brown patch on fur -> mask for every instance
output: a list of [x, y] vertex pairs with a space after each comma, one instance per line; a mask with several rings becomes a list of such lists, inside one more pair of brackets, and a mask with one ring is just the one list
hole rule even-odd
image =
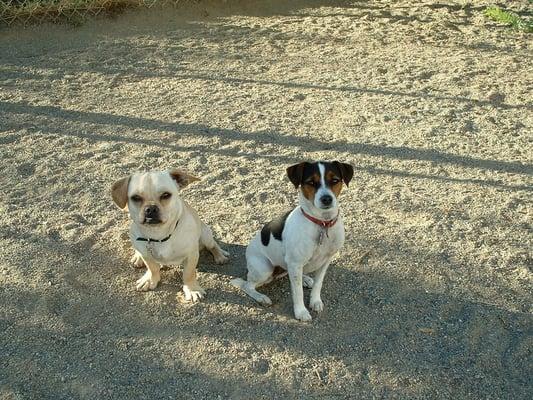
[[[325, 180], [326, 184], [331, 190], [335, 195], [337, 197], [338, 197], [342, 189], [342, 178], [338, 176], [332, 171], [326, 171], [325, 176]], [[338, 182], [333, 184], [332, 182], [333, 180], [337, 180]]]
[[[317, 189], [320, 183], [320, 175], [318, 174], [314, 174], [310, 177], [308, 177], [302, 185], [301, 190], [303, 194], [308, 200], [312, 202], [317, 191]], [[312, 185], [308, 183], [306, 183], [310, 181], [313, 181], [315, 185]]]
[[200, 178], [198, 178], [182, 170], [174, 169], [169, 171], [170, 176], [175, 180], [180, 188], [184, 188], [185, 187], [191, 183], [200, 180]]
[[128, 176], [117, 181], [113, 184], [111, 189], [111, 193], [113, 200], [118, 207], [122, 209], [125, 209], [128, 203], [128, 188], [130, 177]]

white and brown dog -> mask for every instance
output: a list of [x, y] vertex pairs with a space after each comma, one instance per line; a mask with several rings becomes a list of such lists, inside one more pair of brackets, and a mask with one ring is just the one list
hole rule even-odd
[[221, 249], [214, 239], [210, 228], [201, 221], [196, 211], [180, 198], [180, 190], [189, 184], [199, 179], [179, 170], [172, 171], [139, 173], [118, 180], [113, 184], [111, 192], [114, 202], [122, 209], [128, 209], [132, 222], [130, 228], [130, 236], [135, 252], [132, 261], [138, 266], [146, 265], [147, 271], [137, 282], [137, 290], [146, 291], [155, 289], [160, 280], [160, 265], [175, 265], [184, 264], [183, 277], [184, 298], [188, 301], [197, 301], [206, 293], [199, 285], [196, 278], [196, 269], [199, 257], [199, 250], [205, 247], [211, 252], [216, 263], [220, 264], [227, 260], [228, 253]]
[[[246, 249], [247, 269], [247, 281], [239, 278], [232, 280], [232, 284], [242, 289], [259, 303], [270, 305], [272, 301], [267, 296], [258, 292], [256, 288], [288, 273], [290, 281], [295, 318], [302, 321], [311, 321], [311, 316], [304, 304], [303, 285], [311, 288], [310, 306], [313, 311], [320, 312], [324, 309], [321, 297], [321, 290], [324, 276], [333, 257], [343, 245], [345, 236], [343, 222], [339, 210], [338, 198], [344, 182], [347, 186], [353, 176], [353, 168], [350, 164], [335, 162], [305, 162], [289, 167], [287, 173], [290, 180], [299, 189], [299, 205], [293, 210], [265, 225], [252, 240]], [[276, 267], [281, 267], [283, 272], [276, 276]], [[315, 273], [314, 280], [305, 274]]]

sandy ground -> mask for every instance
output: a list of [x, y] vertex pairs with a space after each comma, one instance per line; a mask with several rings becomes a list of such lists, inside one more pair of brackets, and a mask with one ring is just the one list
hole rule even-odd
[[[379, 398], [528, 399], [533, 391], [532, 242], [533, 142], [531, 37], [487, 22], [481, 14], [485, 3], [400, 1], [396, 2], [270, 1], [191, 3], [172, 9], [133, 12], [113, 20], [93, 20], [82, 27], [48, 26], [4, 29], [0, 35], [0, 249], [0, 399], [266, 398], [369, 399]], [[276, 304], [264, 309], [229, 285], [230, 278], [244, 275], [244, 248], [261, 224], [295, 204], [296, 193], [284, 175], [285, 166], [303, 159], [341, 159], [355, 164], [355, 179], [342, 197], [348, 240], [325, 279], [323, 294], [326, 310], [309, 324], [293, 321], [288, 280], [279, 281], [264, 289]], [[157, 291], [135, 293], [134, 282], [143, 272], [131, 268], [126, 216], [111, 203], [110, 183], [135, 170], [184, 167], [203, 178], [184, 193], [232, 255], [230, 264], [219, 267], [205, 254], [200, 261], [200, 283], [208, 290], [205, 301], [192, 305], [179, 303], [176, 297], [181, 289], [181, 268], [167, 268]], [[515, 8], [526, 8], [527, 1], [517, 1]]]

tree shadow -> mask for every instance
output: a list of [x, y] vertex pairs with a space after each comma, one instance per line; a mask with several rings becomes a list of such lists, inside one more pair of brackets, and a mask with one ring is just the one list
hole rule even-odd
[[518, 109], [533, 110], [533, 105], [529, 104], [519, 105], [514, 105], [484, 100], [480, 100], [458, 96], [436, 95], [423, 92], [407, 92], [383, 89], [377, 89], [354, 86], [331, 86], [291, 82], [281, 82], [262, 80], [228, 77], [214, 77], [190, 72], [187, 74], [178, 74], [174, 76], [184, 79], [194, 79], [212, 81], [219, 81], [243, 84], [266, 85], [270, 85], [301, 89], [315, 89], [331, 91], [377, 94], [379, 95], [407, 97], [421, 99], [429, 99], [441, 101], [450, 101], [467, 104], [480, 107], [485, 106], [490, 106], [503, 109]]
[[[185, 146], [158, 139], [142, 138], [128, 134], [116, 135], [81, 132], [61, 122], [93, 125], [98, 128], [106, 126], [122, 127], [174, 134], [178, 140], [181, 135], [189, 134], [206, 138], [215, 138], [224, 142], [238, 141], [242, 143], [251, 142], [257, 145], [277, 144], [283, 146], [308, 151], [319, 151], [334, 149], [354, 155], [363, 155], [398, 160], [428, 161], [439, 165], [452, 165], [460, 167], [515, 174], [533, 175], [533, 165], [516, 162], [501, 161], [457, 155], [436, 150], [411, 148], [404, 146], [386, 146], [364, 143], [356, 143], [343, 140], [331, 141], [324, 141], [312, 137], [300, 138], [271, 131], [243, 132], [235, 130], [211, 127], [200, 124], [171, 123], [155, 119], [82, 111], [67, 110], [54, 106], [37, 106], [22, 102], [10, 102], [0, 101], [0, 106], [8, 118], [7, 128], [17, 130], [25, 128], [45, 133], [74, 136], [94, 141], [106, 141], [154, 146], [173, 151], [187, 151], [199, 150], [226, 155], [234, 155], [234, 149], [218, 148], [208, 145], [199, 145]], [[444, 177], [400, 171], [391, 171], [374, 167], [358, 167], [370, 173], [457, 182], [496, 186], [512, 190], [531, 190], [530, 185], [516, 186], [506, 185], [501, 182], [490, 180], [466, 179]], [[258, 156], [265, 157], [283, 163], [295, 162], [292, 156], [273, 154], [269, 148], [263, 153], [260, 148], [256, 147], [253, 154], [240, 153], [240, 155], [254, 158]], [[9, 116], [31, 116], [31, 124]], [[50, 128], [50, 123], [58, 119], [61, 129]], [[46, 118], [45, 124], [35, 126], [38, 117]]]

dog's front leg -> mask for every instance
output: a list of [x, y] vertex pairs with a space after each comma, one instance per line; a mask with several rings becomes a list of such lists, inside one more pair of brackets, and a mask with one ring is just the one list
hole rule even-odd
[[291, 286], [291, 289], [295, 318], [302, 321], [311, 321], [312, 317], [307, 309], [304, 304], [303, 287], [303, 265], [297, 264], [288, 264], [288, 273]]
[[314, 284], [311, 291], [310, 300], [310, 307], [313, 311], [317, 312], [321, 312], [323, 309], [323, 303], [321, 299], [321, 290], [323, 282], [324, 277], [329, 266], [330, 262], [328, 261], [319, 269], [314, 277]]
[[146, 266], [141, 254], [136, 249], [134, 255], [131, 259], [130, 261], [135, 268], [143, 268]]
[[152, 290], [156, 288], [160, 280], [160, 268], [159, 264], [152, 260], [149, 261], [145, 258], [142, 259], [147, 267], [147, 271], [145, 273], [136, 283], [136, 289], [139, 291], [147, 291]]
[[199, 257], [199, 250], [197, 249], [187, 257], [184, 268], [183, 273], [183, 287], [184, 297], [186, 301], [191, 301], [195, 302], [201, 299], [205, 294], [205, 292], [199, 285], [196, 278], [196, 269]]

